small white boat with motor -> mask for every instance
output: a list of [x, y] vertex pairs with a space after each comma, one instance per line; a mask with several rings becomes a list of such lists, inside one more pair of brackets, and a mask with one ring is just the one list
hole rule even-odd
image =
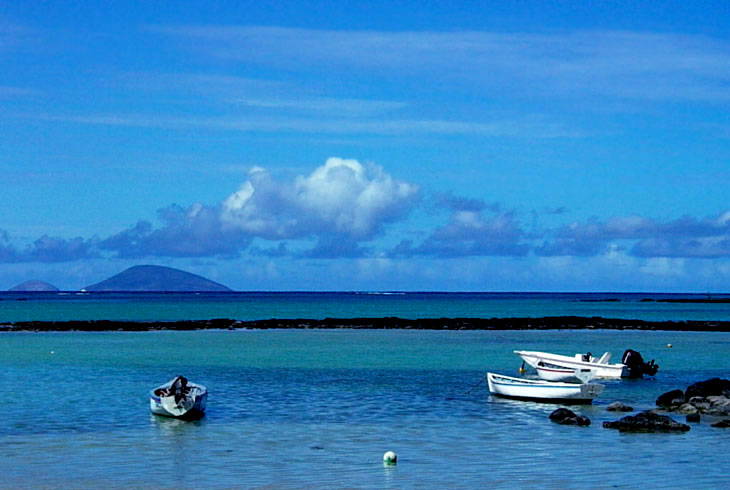
[[534, 351], [513, 351], [527, 364], [536, 370], [540, 378], [551, 381], [563, 381], [574, 379], [581, 370], [591, 370], [596, 378], [641, 378], [644, 374], [653, 376], [657, 371], [659, 366], [652, 361], [645, 363], [640, 353], [629, 349], [622, 356], [622, 363], [610, 363], [611, 355], [608, 351], [598, 358], [594, 357], [590, 352], [586, 354], [577, 354], [570, 356]]
[[[591, 404], [594, 398], [598, 396], [604, 389], [603, 385], [584, 382], [578, 383], [555, 382], [506, 376], [493, 373], [487, 373], [488, 386], [491, 393], [501, 397], [520, 400], [548, 403], [575, 404]], [[587, 374], [584, 379], [591, 375]]]
[[207, 388], [202, 385], [190, 382], [184, 376], [178, 376], [164, 384], [157, 387], [150, 391], [150, 409], [153, 414], [175, 418], [194, 419], [199, 418], [203, 416], [207, 403]]

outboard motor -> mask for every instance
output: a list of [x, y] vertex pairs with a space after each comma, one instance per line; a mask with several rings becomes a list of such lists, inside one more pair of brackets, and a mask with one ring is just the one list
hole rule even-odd
[[656, 362], [652, 359], [649, 363], [645, 363], [642, 368], [644, 374], [651, 376], [654, 376], [657, 372], [659, 368], [659, 365], [655, 363]]
[[631, 349], [627, 349], [622, 356], [622, 363], [628, 367], [629, 373], [629, 377], [634, 378], [641, 378], [644, 374], [652, 376], [655, 375], [659, 367], [652, 359], [649, 363], [645, 363], [640, 353]]

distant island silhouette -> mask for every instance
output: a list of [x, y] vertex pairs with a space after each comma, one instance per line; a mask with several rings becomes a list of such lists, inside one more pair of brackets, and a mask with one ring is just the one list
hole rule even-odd
[[126, 291], [133, 292], [228, 292], [233, 291], [226, 286], [198, 275], [169, 267], [152, 265], [137, 265], [129, 268], [103, 281], [84, 287], [84, 290], [92, 292]]
[[60, 290], [57, 287], [47, 282], [39, 280], [29, 280], [15, 286], [9, 289], [8, 291], [15, 292], [55, 292]]

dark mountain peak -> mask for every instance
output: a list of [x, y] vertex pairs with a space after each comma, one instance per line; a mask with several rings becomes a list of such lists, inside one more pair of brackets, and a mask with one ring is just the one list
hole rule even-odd
[[59, 289], [51, 284], [47, 282], [39, 280], [29, 280], [13, 287], [9, 289], [9, 291], [28, 292], [52, 292], [59, 291]]
[[192, 291], [219, 292], [232, 291], [228, 287], [195, 274], [168, 267], [151, 265], [137, 265], [129, 268], [101, 282], [85, 287], [86, 291], [161, 291], [184, 292]]

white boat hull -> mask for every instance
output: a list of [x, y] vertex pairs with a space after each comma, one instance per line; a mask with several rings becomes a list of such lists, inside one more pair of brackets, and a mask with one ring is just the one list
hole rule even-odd
[[176, 402], [173, 396], [159, 396], [159, 390], [168, 389], [174, 380], [171, 381], [155, 388], [149, 392], [150, 400], [150, 409], [153, 414], [167, 417], [191, 419], [203, 417], [206, 408], [208, 391], [205, 386], [189, 382], [187, 386], [191, 389], [185, 398]]
[[581, 354], [576, 354], [574, 357], [535, 351], [513, 351], [529, 365], [534, 368], [542, 379], [554, 381], [560, 381], [575, 378], [577, 371], [591, 370], [594, 378], [605, 378], [616, 379], [630, 376], [629, 367], [623, 364], [610, 364], [592, 356], [586, 362]]
[[588, 383], [574, 383], [554, 382], [543, 380], [535, 380], [505, 376], [493, 373], [487, 373], [488, 386], [491, 393], [498, 396], [514, 399], [550, 403], [577, 404], [591, 404], [593, 399], [599, 395], [604, 389], [603, 385]]
[[[548, 381], [565, 382], [570, 381], [577, 382], [576, 369], [566, 368], [554, 365], [543, 363], [538, 363], [535, 369], [539, 377], [544, 380]], [[591, 377], [596, 377], [592, 374], [591, 372]]]

